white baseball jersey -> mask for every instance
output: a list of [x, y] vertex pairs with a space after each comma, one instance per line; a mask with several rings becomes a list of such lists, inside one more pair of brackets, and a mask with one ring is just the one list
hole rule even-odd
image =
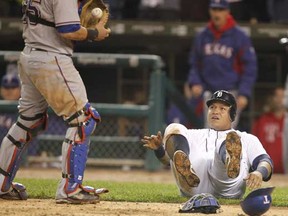
[[[198, 187], [193, 188], [193, 194], [203, 193], [210, 193], [218, 197], [235, 198], [240, 198], [244, 194], [246, 186], [244, 179], [248, 174], [254, 160], [254, 159], [263, 154], [267, 154], [265, 150], [257, 137], [251, 134], [245, 132], [241, 132], [237, 130], [216, 131], [212, 129], [187, 129], [184, 125], [173, 123], [166, 128], [164, 136], [164, 145], [171, 134], [182, 134], [188, 141], [190, 149], [190, 153], [189, 158], [193, 168], [200, 179], [200, 183]], [[236, 131], [239, 136], [240, 136], [242, 145], [242, 153], [240, 169], [240, 173], [238, 177], [234, 179], [228, 178], [225, 166], [220, 157], [219, 152], [220, 145], [225, 141], [227, 134], [231, 131]]]
[[[63, 53], [71, 55], [73, 51], [73, 42], [60, 36], [56, 29], [56, 28], [41, 24], [36, 24], [30, 21], [28, 17], [24, 21], [23, 36], [25, 43], [25, 45], [31, 47], [59, 53]], [[45, 20], [55, 23], [55, 27], [73, 24], [80, 24], [80, 17], [79, 19], [77, 0], [23, 0], [28, 4], [30, 4], [28, 10]]]

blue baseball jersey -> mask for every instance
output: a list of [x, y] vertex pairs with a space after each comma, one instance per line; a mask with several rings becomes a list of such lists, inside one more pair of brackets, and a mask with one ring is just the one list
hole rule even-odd
[[197, 35], [194, 41], [189, 58], [190, 69], [188, 79], [189, 84], [192, 85], [198, 84], [202, 85], [204, 89], [213, 92], [220, 89], [229, 90], [237, 90], [238, 94], [250, 97], [252, 89], [257, 77], [257, 60], [255, 52], [250, 39], [236, 24], [232, 16], [229, 16], [226, 26], [222, 29], [217, 31], [211, 22], [202, 32]]

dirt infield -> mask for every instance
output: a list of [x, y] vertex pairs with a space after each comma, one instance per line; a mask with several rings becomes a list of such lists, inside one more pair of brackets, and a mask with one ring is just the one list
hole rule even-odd
[[[45, 200], [31, 199], [27, 201], [0, 201], [1, 205], [1, 215], [10, 216], [20, 215], [23, 216], [90, 216], [94, 215], [117, 216], [131, 215], [136, 216], [183, 216], [183, 214], [178, 213], [179, 204], [155, 203], [142, 203], [120, 202], [111, 202], [103, 201], [97, 204], [83, 205], [71, 205], [55, 204], [54, 200]], [[238, 206], [222, 206], [222, 212], [216, 215], [223, 216], [245, 216], [241, 210]], [[264, 215], [269, 216], [287, 216], [288, 210], [284, 208], [272, 208]], [[205, 214], [193, 214], [193, 216], [202, 216]]]
[[[0, 200], [1, 206], [0, 211], [1, 215], [14, 216], [14, 215], [29, 216], [74, 216], [107, 215], [120, 216], [124, 215], [151, 216], [164, 216], [184, 215], [178, 213], [179, 203], [172, 204], [162, 203], [148, 203], [114, 202], [102, 201], [98, 204], [80, 205], [57, 205], [54, 200], [48, 200], [30, 199], [27, 201], [10, 201]], [[93, 169], [87, 169], [85, 176], [86, 180], [97, 180], [120, 181], [129, 182], [133, 181], [142, 182], [152, 182], [173, 183], [174, 181], [170, 172], [167, 170], [156, 172], [149, 172], [136, 170], [132, 171], [113, 170]], [[60, 174], [60, 170], [56, 169], [21, 169], [16, 176], [23, 178], [57, 178]], [[221, 206], [221, 212], [217, 215], [224, 216], [230, 216], [235, 215], [240, 216], [244, 216], [244, 214], [239, 206]], [[288, 186], [288, 176], [278, 175], [274, 175], [274, 176], [268, 185], [281, 186]], [[279, 208], [273, 207], [264, 215], [269, 216], [284, 216], [288, 215], [288, 208]], [[204, 214], [192, 214], [196, 216]], [[113, 178], [113, 176], [117, 176], [117, 178]]]

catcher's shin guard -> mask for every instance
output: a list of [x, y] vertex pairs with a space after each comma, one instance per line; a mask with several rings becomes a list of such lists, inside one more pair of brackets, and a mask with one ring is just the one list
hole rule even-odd
[[[100, 120], [100, 115], [88, 102], [83, 109], [77, 112], [65, 121], [71, 126], [68, 128], [65, 139], [62, 146], [62, 153], [63, 157], [62, 168], [62, 177], [66, 179], [66, 182], [64, 188], [65, 193], [70, 195], [77, 190], [82, 183], [88, 155], [90, 140], [90, 136], [93, 132], [97, 124]], [[75, 123], [76, 120], [79, 123]]]
[[1, 145], [0, 152], [0, 185], [1, 187], [0, 194], [7, 192], [10, 188], [13, 180], [19, 167], [21, 160], [21, 156], [27, 147], [29, 142], [41, 131], [45, 130], [47, 123], [47, 119], [48, 117], [46, 113], [36, 114], [34, 117], [28, 117], [21, 115], [18, 117], [17, 121], [10, 129], [8, 133], [4, 138]]

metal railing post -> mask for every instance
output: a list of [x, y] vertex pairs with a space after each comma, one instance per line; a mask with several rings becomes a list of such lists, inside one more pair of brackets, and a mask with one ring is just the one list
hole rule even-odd
[[[165, 95], [165, 76], [164, 72], [159, 69], [151, 73], [150, 82], [150, 86], [149, 105], [150, 109], [148, 117], [148, 120], [149, 134], [156, 134], [160, 129], [160, 132], [163, 128], [164, 118], [164, 113], [165, 107], [164, 109]], [[161, 164], [158, 160], [154, 154], [155, 153], [151, 150], [147, 150], [146, 154], [145, 163], [145, 168], [148, 170], [152, 171], [156, 170], [160, 168]]]

